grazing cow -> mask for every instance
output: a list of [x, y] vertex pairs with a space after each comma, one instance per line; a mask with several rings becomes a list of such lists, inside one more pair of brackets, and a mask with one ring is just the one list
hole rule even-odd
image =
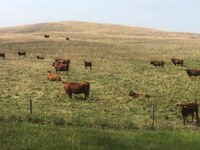
[[81, 82], [77, 83], [71, 82], [63, 82], [64, 86], [64, 91], [65, 89], [66, 94], [68, 94], [71, 99], [72, 97], [72, 93], [77, 94], [79, 94], [84, 93], [85, 95], [85, 101], [88, 97], [89, 99], [90, 85], [88, 82]]
[[183, 66], [183, 62], [184, 63], [183, 59], [171, 58], [171, 60], [175, 66], [179, 64]]
[[151, 60], [150, 65], [154, 65], [155, 67], [160, 66], [164, 67], [164, 61], [152, 61]]
[[56, 72], [62, 71], [66, 71], [68, 74], [69, 68], [69, 64], [64, 64], [60, 62], [54, 62], [52, 66], [55, 68]]
[[47, 71], [48, 75], [47, 73], [47, 79], [51, 81], [61, 81], [61, 77], [59, 75], [55, 74], [54, 75], [51, 71]]
[[1, 56], [4, 60], [5, 58], [5, 53], [0, 53], [0, 58]]
[[18, 55], [21, 56], [26, 56], [26, 52], [18, 52]]
[[36, 56], [38, 60], [39, 59], [46, 59], [44, 57], [40, 56]]
[[184, 70], [186, 71], [189, 76], [189, 77], [194, 76], [199, 76], [200, 74], [200, 69], [188, 69]]
[[149, 99], [150, 97], [150, 95], [145, 94], [141, 94], [131, 91], [130, 90], [129, 96], [134, 97], [132, 98], [137, 98], [143, 96], [141, 97], [145, 97]]
[[66, 37], [66, 40], [70, 40], [70, 38]]
[[44, 38], [49, 38], [51, 36], [47, 35], [44, 35]]
[[92, 67], [92, 62], [84, 61], [85, 68], [90, 67], [91, 70]]
[[185, 122], [188, 115], [191, 114], [192, 116], [192, 123], [194, 118], [194, 113], [196, 113], [196, 119], [198, 124], [198, 107], [197, 100], [194, 101], [196, 102], [184, 104], [178, 104], [176, 105], [181, 107], [180, 108], [183, 118], [183, 123], [185, 126]]

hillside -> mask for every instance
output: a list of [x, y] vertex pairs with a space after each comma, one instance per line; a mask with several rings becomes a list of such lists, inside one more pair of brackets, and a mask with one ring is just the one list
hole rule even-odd
[[[46, 23], [8, 28], [0, 28], [0, 52], [6, 53], [6, 59], [0, 58], [1, 77], [0, 78], [0, 108], [1, 110], [0, 119], [26, 121], [34, 123], [49, 124], [59, 124], [102, 128], [131, 129], [150, 128], [151, 124], [151, 105], [155, 104], [155, 111], [156, 119], [155, 124], [157, 128], [188, 128], [197, 129], [194, 123], [188, 123], [187, 126], [183, 126], [180, 112], [176, 105], [178, 103], [188, 102], [200, 97], [200, 77], [190, 77], [186, 74], [185, 69], [190, 68], [200, 68], [200, 34], [168, 32], [137, 27], [130, 27], [118, 25], [89, 23], [83, 22], [61, 22], [59, 23]], [[63, 81], [77, 82], [84, 81], [89, 82], [91, 86], [90, 97], [90, 103], [83, 100], [83, 94], [75, 95], [70, 99], [64, 91], [62, 82], [52, 82], [47, 80], [47, 71], [51, 70], [56, 73], [52, 65], [55, 58], [61, 58], [70, 59], [71, 63], [68, 76], [66, 73], [59, 73]], [[135, 100], [129, 96], [130, 89], [140, 93], [145, 93], [151, 95], [150, 99], [142, 97]], [[164, 68], [155, 67], [149, 64], [151, 60], [161, 60], [165, 61]], [[184, 59], [184, 66], [174, 66], [170, 59], [175, 57]], [[85, 69], [82, 62], [86, 60], [93, 62], [93, 69]], [[33, 101], [33, 118], [29, 116], [28, 104], [31, 98]], [[27, 57], [18, 57], [17, 51], [26, 51]], [[36, 60], [36, 54], [46, 58], [43, 60]], [[49, 34], [51, 38], [45, 39], [42, 35]], [[71, 41], [67, 41], [65, 37], [69, 37]]]
[[153, 39], [187, 39], [200, 38], [199, 34], [186, 33], [182, 33], [168, 32], [145, 28], [139, 27], [132, 27], [119, 25], [105, 24], [91, 23], [87, 22], [83, 22], [67, 21], [69, 22], [48, 23], [42, 23], [38, 24], [21, 26], [5, 28], [0, 28], [0, 31], [1, 35], [22, 35], [20, 34], [27, 35], [31, 34], [36, 35], [38, 35], [48, 33], [54, 33], [57, 37], [65, 35], [69, 35], [74, 38], [82, 38], [79, 36], [84, 36], [82, 37], [88, 36], [91, 38], [97, 37], [106, 38], [117, 38], [122, 39], [120, 38], [131, 39]]

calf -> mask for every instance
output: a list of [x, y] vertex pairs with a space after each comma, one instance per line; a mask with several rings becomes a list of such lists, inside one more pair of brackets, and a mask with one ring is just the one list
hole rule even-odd
[[61, 81], [61, 77], [59, 75], [55, 74], [54, 75], [51, 71], [47, 71], [48, 75], [47, 73], [47, 79], [51, 81]]
[[177, 104], [178, 107], [179, 105], [183, 118], [183, 123], [185, 126], [185, 122], [188, 115], [191, 114], [192, 116], [192, 123], [194, 118], [194, 113], [196, 113], [196, 119], [198, 124], [198, 106], [197, 101], [196, 101], [192, 103], [182, 104]]
[[160, 66], [164, 67], [164, 61], [152, 61], [151, 60], [150, 65], [154, 65], [155, 67]]
[[0, 58], [1, 56], [4, 60], [5, 58], [5, 53], [0, 53]]
[[84, 61], [85, 68], [90, 67], [91, 70], [92, 67], [92, 62]]
[[200, 69], [188, 69], [184, 70], [186, 71], [189, 76], [189, 77], [194, 76], [199, 76], [200, 74]]
[[65, 89], [66, 94], [68, 94], [71, 99], [72, 97], [72, 93], [77, 94], [79, 94], [84, 93], [85, 95], [85, 101], [88, 97], [89, 99], [90, 85], [88, 82], [81, 82], [77, 83], [73, 82], [63, 82], [64, 86], [64, 91]]
[[46, 59], [44, 57], [40, 56], [36, 56], [37, 59]]
[[148, 98], [149, 100], [150, 96], [150, 95], [145, 94], [141, 94], [131, 91], [130, 90], [129, 96], [134, 97], [132, 98], [137, 98], [142, 96]]
[[179, 64], [183, 66], [183, 62], [184, 63], [183, 59], [171, 58], [171, 60], [175, 66]]

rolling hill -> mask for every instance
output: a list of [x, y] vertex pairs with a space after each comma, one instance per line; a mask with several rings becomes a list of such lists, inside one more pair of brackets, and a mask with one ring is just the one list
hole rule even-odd
[[[0, 28], [0, 52], [6, 52], [6, 60], [0, 60], [1, 75], [0, 98], [1, 119], [25, 121], [36, 123], [52, 124], [63, 123], [67, 125], [84, 126], [102, 128], [129, 129], [148, 128], [152, 125], [150, 116], [152, 103], [156, 106], [155, 110], [156, 120], [155, 125], [159, 128], [196, 128], [194, 124], [190, 124], [185, 127], [182, 124], [182, 118], [176, 104], [182, 102], [187, 102], [200, 97], [200, 77], [195, 77], [189, 78], [184, 70], [187, 68], [200, 68], [200, 34], [180, 33], [162, 31], [138, 27], [129, 27], [120, 25], [102, 24], [83, 22], [60, 22], [56, 23], [45, 23], [5, 28]], [[88, 81], [91, 85], [90, 98], [91, 102], [84, 101], [82, 95], [77, 95], [70, 99], [64, 92], [62, 82], [51, 82], [47, 80], [47, 70], [55, 71], [52, 65], [55, 58], [62, 58], [71, 59], [69, 75], [62, 73], [60, 75], [62, 80], [71, 82]], [[150, 99], [141, 98], [135, 99], [128, 96], [130, 89], [140, 93], [146, 93], [150, 95]], [[169, 59], [175, 57], [184, 59], [184, 66], [174, 66]], [[165, 61], [164, 68], [155, 67], [148, 64], [152, 60], [159, 60]], [[84, 69], [83, 62], [85, 60], [93, 61], [93, 69]], [[29, 115], [28, 104], [31, 98], [33, 101], [33, 119]], [[27, 57], [18, 57], [17, 51], [27, 51]], [[44, 56], [46, 60], [37, 60], [36, 55]], [[51, 38], [45, 39], [42, 35], [49, 34]], [[71, 41], [66, 41], [64, 37], [69, 37]]]

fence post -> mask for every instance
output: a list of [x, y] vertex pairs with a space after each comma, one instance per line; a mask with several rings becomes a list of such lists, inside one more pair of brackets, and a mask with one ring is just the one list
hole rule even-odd
[[155, 119], [154, 112], [154, 105], [152, 105], [152, 112], [151, 116], [152, 120], [152, 124], [151, 128], [154, 128], [154, 123]]
[[32, 100], [30, 98], [30, 105], [29, 106], [31, 116], [32, 114]]

